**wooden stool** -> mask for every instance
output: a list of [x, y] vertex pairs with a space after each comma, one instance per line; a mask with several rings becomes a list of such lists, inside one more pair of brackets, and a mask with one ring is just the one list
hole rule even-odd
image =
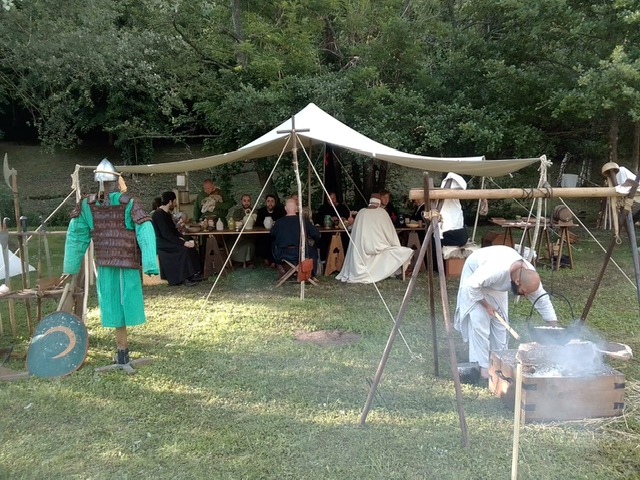
[[326, 264], [324, 272], [324, 276], [328, 276], [336, 271], [338, 272], [342, 269], [345, 257], [341, 235], [340, 233], [336, 233], [332, 236], [327, 255]]
[[564, 222], [559, 222], [557, 226], [559, 227], [560, 231], [560, 238], [558, 242], [558, 252], [557, 250], [555, 269], [559, 271], [562, 261], [562, 254], [566, 244], [569, 261], [568, 267], [572, 269], [573, 267], [573, 260], [572, 251], [569, 228], [575, 226], [574, 224], [568, 225], [563, 225]]
[[[289, 267], [289, 270], [285, 272], [285, 274], [277, 281], [275, 286], [278, 287], [284, 284], [288, 280], [295, 274], [297, 274], [299, 268], [299, 264], [294, 264], [285, 259], [283, 262], [285, 264]], [[318, 284], [313, 278], [309, 278], [307, 281], [315, 286], [318, 286]], [[294, 279], [297, 281], [297, 278]]]

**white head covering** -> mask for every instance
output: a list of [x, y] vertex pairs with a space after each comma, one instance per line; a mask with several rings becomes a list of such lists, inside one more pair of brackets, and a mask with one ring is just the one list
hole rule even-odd
[[[451, 230], [459, 229], [464, 227], [464, 218], [462, 208], [459, 199], [445, 199], [440, 211], [442, 220], [440, 228], [441, 239], [444, 232]], [[443, 180], [441, 186], [443, 189], [448, 179], [452, 180], [450, 187], [450, 189], [460, 189], [464, 190], [467, 188], [467, 184], [463, 177], [450, 171]]]
[[467, 186], [467, 183], [462, 176], [452, 172], [449, 172], [443, 180], [440, 188], [444, 188], [447, 180], [450, 179], [452, 180], [451, 186], [448, 188], [455, 189], [459, 189], [466, 190]]

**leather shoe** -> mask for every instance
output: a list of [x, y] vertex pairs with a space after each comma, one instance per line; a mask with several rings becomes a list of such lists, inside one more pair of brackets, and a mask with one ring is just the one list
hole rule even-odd
[[189, 279], [186, 279], [181, 283], [185, 286], [192, 287], [196, 285], [196, 282]]

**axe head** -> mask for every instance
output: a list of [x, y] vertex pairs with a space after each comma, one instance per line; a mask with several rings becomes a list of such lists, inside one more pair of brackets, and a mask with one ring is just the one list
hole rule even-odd
[[9, 168], [8, 161], [8, 156], [5, 152], [3, 167], [3, 170], [5, 181], [11, 190], [15, 193], [12, 182], [11, 177], [17, 175], [17, 171], [15, 169]]

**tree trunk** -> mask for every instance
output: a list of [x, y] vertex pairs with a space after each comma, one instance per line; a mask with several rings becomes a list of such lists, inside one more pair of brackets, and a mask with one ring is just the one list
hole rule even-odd
[[375, 188], [375, 175], [374, 164], [372, 160], [369, 160], [364, 163], [363, 168], [363, 179], [364, 187], [362, 192], [367, 200], [369, 199], [371, 194]]
[[611, 120], [609, 132], [609, 149], [610, 147], [609, 161], [617, 163], [618, 161], [618, 147], [619, 125], [619, 118], [615, 115]]
[[[241, 0], [230, 0], [232, 28], [237, 41], [239, 44], [245, 40], [241, 15]], [[243, 67], [246, 67], [247, 63], [247, 55], [239, 49], [236, 52], [236, 59], [237, 63]]]
[[[267, 185], [264, 191], [264, 195], [270, 194], [274, 194], [278, 199], [278, 195], [275, 189], [272, 179], [269, 179], [268, 184], [267, 182], [268, 176], [269, 178], [270, 171], [266, 171], [257, 169], [257, 173], [259, 181], [261, 186]], [[261, 201], [261, 199], [254, 199], [254, 203], [257, 203]]]
[[631, 167], [633, 172], [636, 173], [640, 170], [640, 121], [633, 122], [633, 144], [631, 156]]
[[386, 180], [388, 172], [390, 166], [388, 162], [386, 161], [379, 160], [379, 167], [377, 181], [377, 186], [376, 191], [382, 190], [386, 188]]
[[353, 187], [354, 199], [353, 203], [352, 208], [359, 209], [365, 207], [364, 202], [358, 192], [362, 192], [364, 187], [362, 180], [362, 175], [361, 171], [360, 166], [355, 160], [351, 160], [351, 176], [353, 180]]

